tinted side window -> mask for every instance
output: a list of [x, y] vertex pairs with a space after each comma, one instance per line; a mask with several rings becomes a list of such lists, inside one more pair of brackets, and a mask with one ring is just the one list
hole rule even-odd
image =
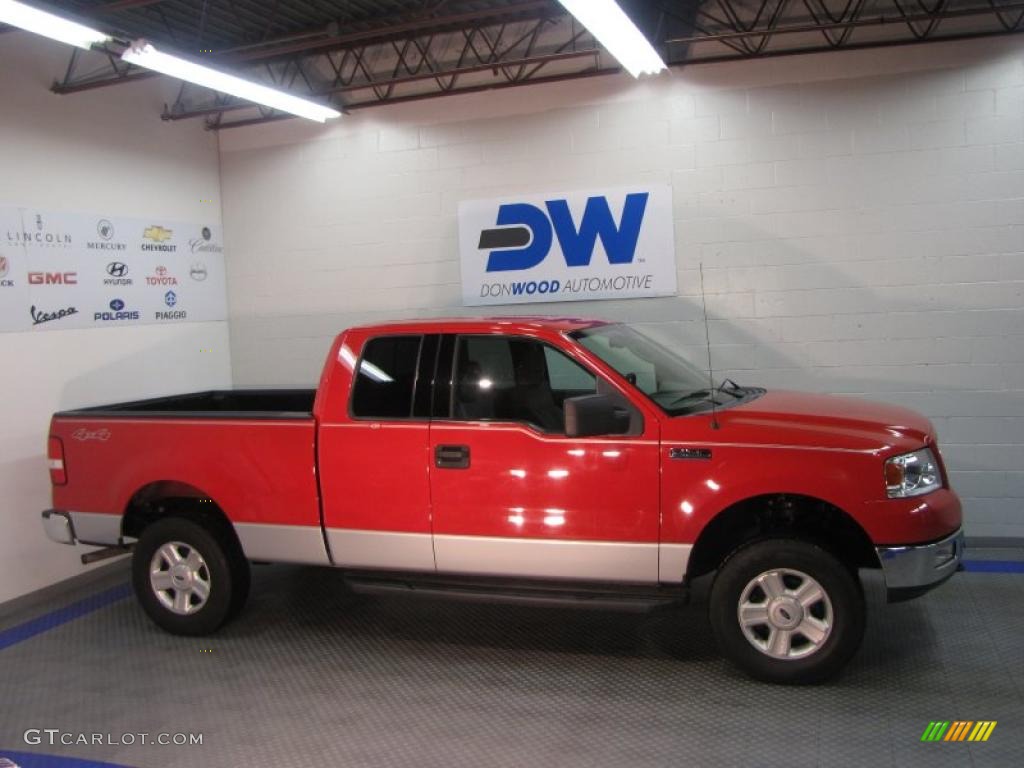
[[421, 340], [421, 336], [393, 336], [371, 339], [366, 343], [353, 386], [352, 411], [354, 416], [364, 418], [409, 418], [412, 412], [413, 395]]
[[527, 423], [547, 432], [559, 433], [564, 430], [563, 402], [566, 397], [595, 393], [597, 381], [590, 373], [557, 350], [539, 342], [511, 337], [460, 337], [457, 352], [453, 417], [457, 419], [510, 421]]

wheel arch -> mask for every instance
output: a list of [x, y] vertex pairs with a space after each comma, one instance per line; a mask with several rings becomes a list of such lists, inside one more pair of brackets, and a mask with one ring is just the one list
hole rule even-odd
[[742, 545], [767, 537], [788, 535], [813, 541], [834, 554], [851, 569], [881, 567], [874, 545], [864, 529], [851, 515], [831, 502], [809, 495], [782, 492], [755, 495], [733, 503], [711, 518], [697, 536], [687, 563], [686, 579], [699, 577], [717, 569], [729, 554]]
[[121, 521], [121, 533], [123, 537], [138, 538], [146, 527], [157, 520], [173, 515], [191, 519], [201, 524], [212, 532], [221, 535], [241, 553], [242, 547], [233, 525], [219, 504], [206, 492], [190, 483], [174, 480], [160, 480], [147, 483], [133, 494], [126, 505]]

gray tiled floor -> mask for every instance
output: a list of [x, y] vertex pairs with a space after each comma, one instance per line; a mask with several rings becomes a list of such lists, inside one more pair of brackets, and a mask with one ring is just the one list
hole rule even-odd
[[[879, 603], [878, 583], [869, 583], [870, 623], [864, 647], [840, 681], [815, 688], [774, 687], [750, 682], [717, 656], [701, 605], [643, 615], [450, 603], [401, 597], [349, 598], [331, 571], [272, 566], [257, 568], [253, 598], [240, 620], [206, 641], [175, 638], [155, 629], [128, 599], [0, 652], [0, 756], [4, 749], [42, 751], [138, 766], [339, 766], [481, 768], [533, 766], [928, 766], [1024, 766], [1024, 576], [962, 573], [936, 592], [914, 602], [892, 606]], [[20, 736], [29, 727], [91, 732], [201, 731], [202, 747], [25, 747]], [[999, 720], [990, 742], [921, 744], [919, 738], [929, 720]]]

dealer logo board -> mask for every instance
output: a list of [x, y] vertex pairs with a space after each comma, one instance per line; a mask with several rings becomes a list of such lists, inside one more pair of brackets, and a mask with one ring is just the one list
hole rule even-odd
[[113, 212], [97, 213], [51, 211], [0, 205], [0, 333], [34, 330], [97, 329], [120, 325], [196, 321], [217, 321], [226, 319], [222, 237], [219, 227], [207, 221], [190, 222], [148, 217], [144, 219], [119, 216]]

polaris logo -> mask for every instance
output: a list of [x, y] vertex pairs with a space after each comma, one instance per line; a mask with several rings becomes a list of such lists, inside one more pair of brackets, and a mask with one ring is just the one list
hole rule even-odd
[[567, 199], [545, 201], [545, 210], [527, 203], [506, 204], [499, 207], [495, 228], [483, 230], [478, 244], [479, 249], [490, 249], [486, 272], [525, 270], [539, 265], [549, 254], [554, 236], [558, 241], [567, 267], [585, 267], [590, 265], [597, 241], [601, 241], [610, 264], [629, 264], [633, 262], [649, 193], [632, 193], [626, 195], [621, 220], [617, 223], [605, 196], [588, 197], [578, 227], [574, 221]]
[[667, 186], [643, 186], [566, 194], [529, 196], [511, 200], [466, 201], [459, 205], [459, 238], [464, 304], [484, 305], [592, 299], [614, 299], [675, 294], [676, 280], [671, 191]]

